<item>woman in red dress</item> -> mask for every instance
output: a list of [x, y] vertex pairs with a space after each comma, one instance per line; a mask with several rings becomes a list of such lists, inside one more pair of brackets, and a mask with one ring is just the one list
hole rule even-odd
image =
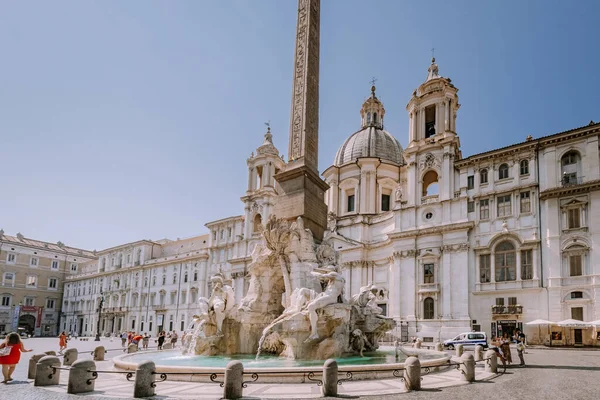
[[0, 356], [0, 365], [2, 365], [2, 372], [4, 379], [1, 383], [7, 384], [8, 382], [13, 380], [12, 375], [16, 367], [16, 364], [20, 361], [21, 352], [30, 352], [33, 350], [26, 350], [18, 334], [13, 332], [9, 334], [6, 338], [0, 345], [0, 349], [10, 347], [10, 351], [8, 355]]

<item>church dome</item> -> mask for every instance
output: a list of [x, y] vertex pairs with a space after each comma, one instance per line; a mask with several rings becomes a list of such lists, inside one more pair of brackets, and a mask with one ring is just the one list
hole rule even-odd
[[383, 119], [385, 112], [383, 105], [375, 95], [375, 85], [371, 89], [371, 96], [365, 101], [361, 110], [362, 124], [362, 129], [350, 136], [339, 149], [334, 160], [334, 166], [340, 166], [352, 162], [360, 158], [378, 158], [384, 161], [391, 162], [397, 164], [403, 164], [402, 147], [396, 138], [383, 129]]

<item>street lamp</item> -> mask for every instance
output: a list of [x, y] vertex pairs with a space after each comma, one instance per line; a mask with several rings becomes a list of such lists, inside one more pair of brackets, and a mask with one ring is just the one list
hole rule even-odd
[[98, 314], [97, 327], [97, 331], [95, 341], [100, 341], [100, 322], [101, 316], [104, 300], [103, 294], [102, 290], [100, 290], [100, 294], [101, 296], [98, 308], [97, 310]]

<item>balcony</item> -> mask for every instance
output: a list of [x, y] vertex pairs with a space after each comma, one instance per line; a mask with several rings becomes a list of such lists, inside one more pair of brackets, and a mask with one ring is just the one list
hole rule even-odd
[[427, 196], [423, 196], [421, 202], [423, 205], [428, 204], [435, 203], [439, 201], [439, 195], [431, 195]]
[[418, 293], [422, 294], [425, 293], [435, 293], [440, 291], [439, 284], [437, 283], [424, 283], [418, 285]]
[[524, 308], [520, 305], [511, 305], [507, 306], [499, 305], [495, 305], [497, 306], [492, 306], [492, 313], [493, 315], [497, 315], [522, 314]]
[[565, 175], [561, 181], [561, 186], [564, 187], [576, 186], [577, 185], [583, 184], [583, 178], [585, 177], [579, 177], [575, 175]]
[[165, 304], [161, 304], [159, 305], [154, 305], [152, 306], [153, 310], [158, 311], [166, 311], [167, 309], [166, 305]]

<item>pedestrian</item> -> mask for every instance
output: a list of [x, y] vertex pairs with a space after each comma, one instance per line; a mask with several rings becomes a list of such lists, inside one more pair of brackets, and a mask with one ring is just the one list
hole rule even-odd
[[128, 345], [132, 343], [131, 342], [133, 338], [133, 332], [129, 331], [127, 335], [127, 339]]
[[158, 342], [158, 350], [162, 350], [162, 347], [165, 340], [165, 333], [166, 332], [162, 331], [160, 333], [159, 331]]
[[146, 331], [143, 336], [143, 349], [148, 349], [149, 342], [150, 336], [149, 336]]
[[22, 352], [31, 352], [31, 349], [27, 350], [24, 346], [18, 333], [12, 332], [6, 338], [0, 345], [0, 365], [2, 365], [2, 372], [4, 380], [1, 382], [6, 384], [13, 380], [12, 375], [20, 359]]
[[122, 348], [123, 347], [125, 347], [127, 340], [127, 336], [128, 336], [126, 332], [122, 332], [121, 337]]
[[59, 336], [59, 353], [63, 354], [62, 353], [67, 347], [67, 336], [65, 331], [62, 331], [60, 335]]
[[504, 357], [508, 363], [508, 364], [512, 364], [512, 358], [510, 346], [510, 338], [508, 334], [504, 334], [501, 344], [500, 348]]
[[172, 335], [171, 336], [171, 340], [172, 348], [175, 348], [178, 339], [178, 335], [176, 331], [173, 331]]

